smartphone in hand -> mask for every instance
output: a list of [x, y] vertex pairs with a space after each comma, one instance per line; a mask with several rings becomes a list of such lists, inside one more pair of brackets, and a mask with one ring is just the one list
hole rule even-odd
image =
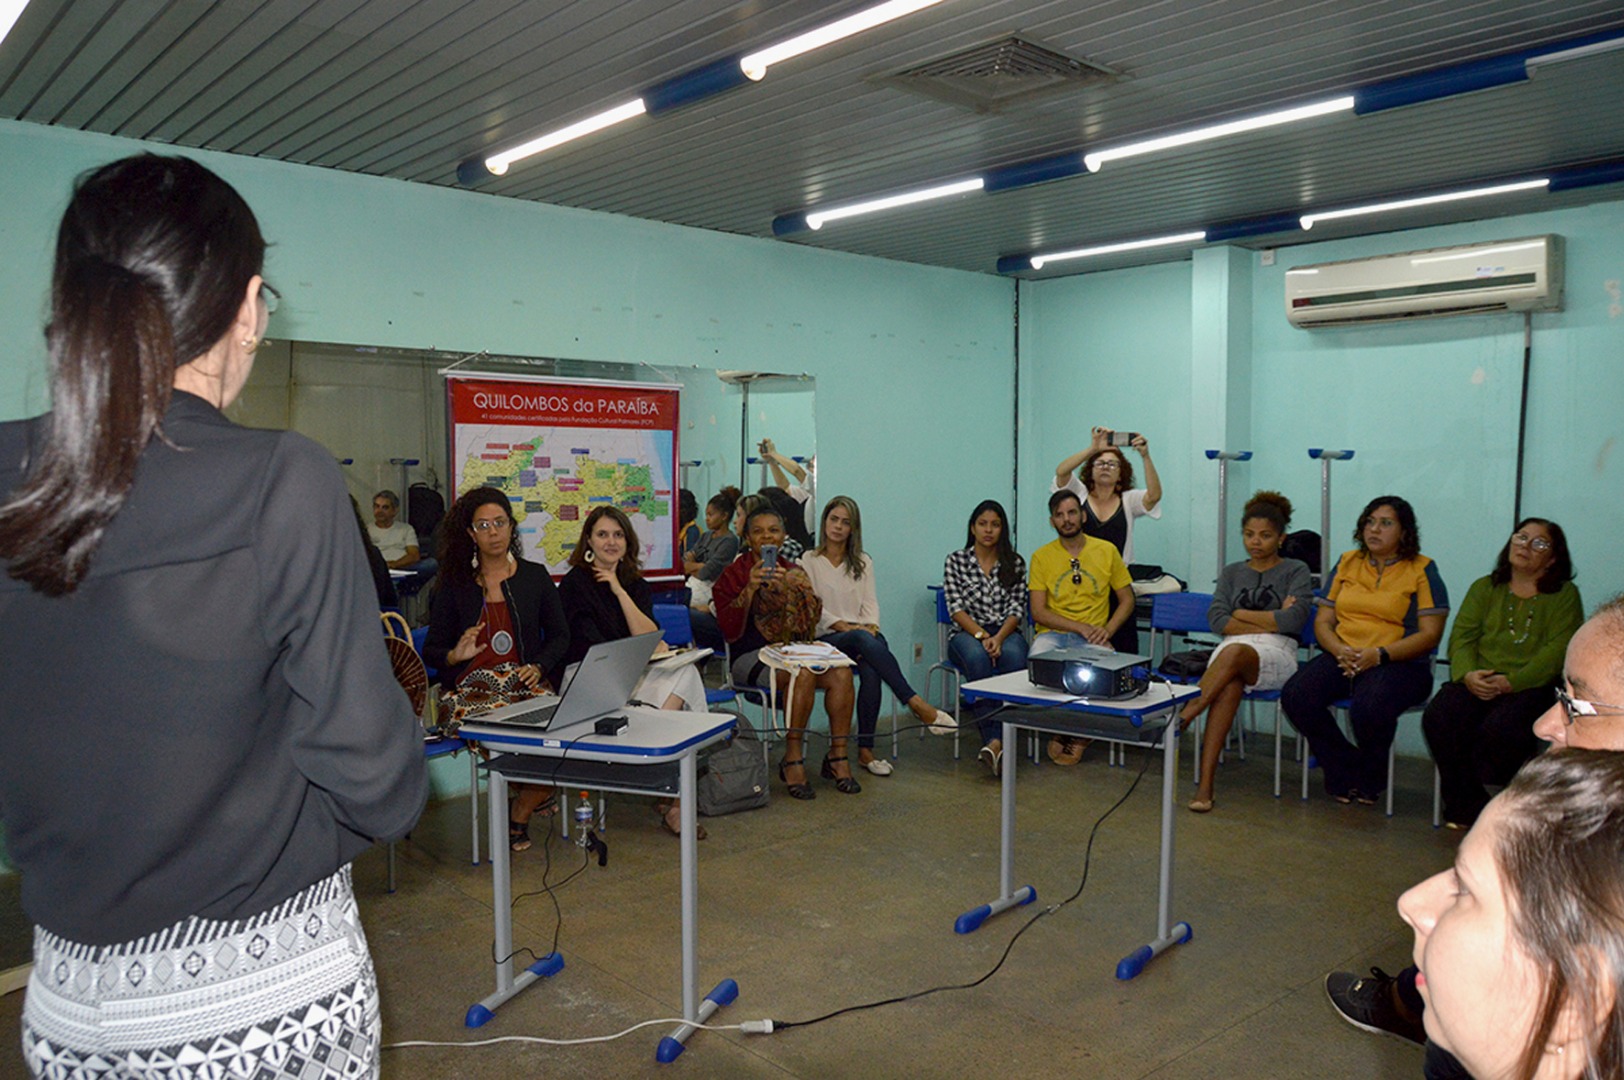
[[774, 544], [765, 544], [761, 549], [761, 561], [766, 572], [774, 572], [777, 568], [779, 546]]
[[1117, 431], [1113, 430], [1108, 433], [1109, 445], [1116, 447], [1130, 446], [1133, 439], [1138, 437], [1138, 432], [1122, 431]]

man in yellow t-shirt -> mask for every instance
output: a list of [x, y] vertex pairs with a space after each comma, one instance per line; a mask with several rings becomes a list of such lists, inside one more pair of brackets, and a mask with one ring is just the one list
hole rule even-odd
[[[1131, 579], [1120, 554], [1113, 544], [1084, 534], [1081, 501], [1069, 490], [1060, 490], [1049, 497], [1050, 519], [1058, 538], [1034, 552], [1030, 560], [1029, 581], [1032, 615], [1039, 631], [1029, 654], [1088, 644], [1109, 647], [1112, 634], [1134, 614], [1135, 599], [1131, 587]], [[1112, 591], [1117, 599], [1115, 614], [1110, 613]]]

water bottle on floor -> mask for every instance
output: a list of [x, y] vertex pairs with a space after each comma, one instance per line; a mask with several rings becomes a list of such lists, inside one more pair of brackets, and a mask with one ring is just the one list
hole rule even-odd
[[574, 842], [579, 846], [585, 848], [589, 846], [590, 842], [589, 835], [593, 829], [594, 813], [590, 798], [589, 792], [581, 790], [579, 801], [574, 810], [574, 817], [576, 837]]

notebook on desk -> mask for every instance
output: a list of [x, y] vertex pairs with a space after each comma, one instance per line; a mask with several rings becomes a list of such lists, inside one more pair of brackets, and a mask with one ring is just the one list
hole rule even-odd
[[480, 726], [506, 727], [533, 733], [595, 719], [612, 711], [625, 708], [661, 637], [660, 632], [650, 632], [592, 646], [580, 662], [566, 670], [560, 694], [539, 696], [499, 708], [469, 721]]

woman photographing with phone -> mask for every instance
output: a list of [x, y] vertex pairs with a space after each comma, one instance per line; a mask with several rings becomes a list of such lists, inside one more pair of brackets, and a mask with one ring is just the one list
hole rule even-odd
[[773, 686], [780, 698], [793, 702], [779, 773], [793, 799], [810, 800], [817, 794], [806, 780], [803, 740], [818, 688], [823, 690], [830, 731], [830, 748], [820, 771], [843, 794], [857, 794], [862, 788], [852, 776], [846, 750], [851, 727], [853, 700], [853, 680], [851, 667], [832, 667], [820, 672], [804, 666], [794, 671], [767, 668], [759, 653], [769, 645], [812, 639], [822, 607], [804, 570], [780, 554], [786, 536], [780, 513], [764, 503], [748, 511], [743, 523], [747, 547], [716, 582], [713, 598], [721, 630], [732, 647], [732, 678], [738, 686]]
[[[1115, 544], [1125, 565], [1134, 562], [1133, 530], [1138, 517], [1160, 518], [1162, 486], [1143, 434], [1094, 427], [1090, 447], [1064, 459], [1057, 465], [1050, 492], [1065, 490], [1076, 494], [1082, 503], [1084, 534]], [[1137, 653], [1139, 636], [1133, 618], [1127, 619], [1112, 637], [1111, 646], [1118, 652]], [[1145, 473], [1145, 488], [1134, 488], [1134, 470], [1123, 450], [1124, 445], [1138, 451]]]

